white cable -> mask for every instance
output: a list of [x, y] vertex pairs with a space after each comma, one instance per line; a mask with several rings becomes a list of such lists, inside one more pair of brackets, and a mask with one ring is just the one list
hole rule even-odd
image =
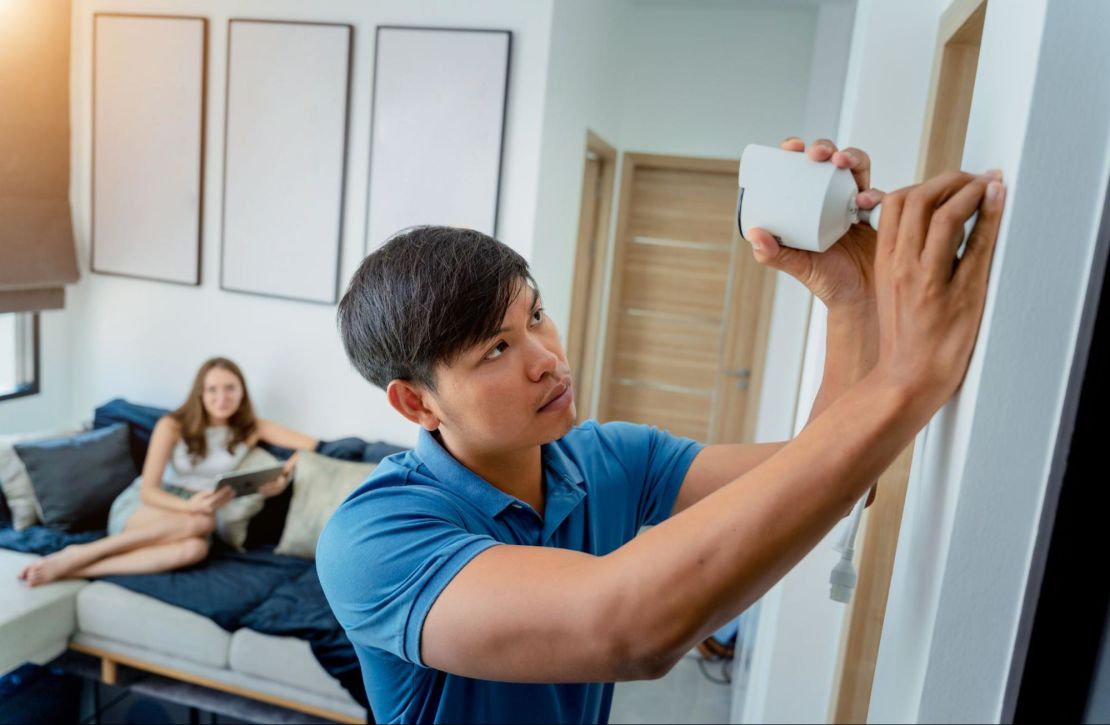
[[858, 500], [843, 525], [841, 537], [833, 548], [842, 553], [841, 559], [834, 567], [830, 575], [830, 598], [835, 601], [845, 603], [849, 602], [857, 580], [857, 576], [853, 562], [855, 540], [865, 507], [867, 495]]

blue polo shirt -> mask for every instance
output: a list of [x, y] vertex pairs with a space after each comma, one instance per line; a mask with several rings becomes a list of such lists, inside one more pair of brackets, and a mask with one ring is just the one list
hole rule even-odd
[[557, 547], [604, 556], [631, 540], [642, 526], [667, 519], [689, 466], [704, 444], [644, 425], [590, 420], [541, 449], [546, 496], [543, 517], [526, 503], [498, 489], [456, 461], [429, 432], [421, 430], [416, 449], [386, 457], [369, 478], [343, 502], [327, 524], [318, 541], [316, 563], [325, 596], [356, 650], [376, 722], [462, 723], [466, 722], [607, 723], [614, 684], [610, 683], [550, 684], [505, 683], [468, 678], [429, 668], [421, 661], [421, 631], [430, 607], [454, 576], [477, 554], [499, 544]]

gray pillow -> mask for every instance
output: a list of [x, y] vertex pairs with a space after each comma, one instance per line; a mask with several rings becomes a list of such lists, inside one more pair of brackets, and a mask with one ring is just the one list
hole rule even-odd
[[14, 449], [26, 468], [39, 508], [39, 517], [45, 526], [65, 532], [78, 532], [106, 528], [108, 514], [113, 500], [137, 475], [130, 453], [127, 424], [119, 424], [69, 437], [14, 444]]
[[46, 439], [54, 439], [71, 436], [81, 432], [81, 429], [63, 429], [54, 431], [7, 435], [0, 435], [0, 487], [10, 509], [12, 526], [17, 532], [39, 523], [37, 502], [24, 464], [14, 450], [14, 444]]

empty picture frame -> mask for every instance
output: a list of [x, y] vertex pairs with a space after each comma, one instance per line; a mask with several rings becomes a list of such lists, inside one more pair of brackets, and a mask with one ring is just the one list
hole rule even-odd
[[494, 236], [496, 228], [511, 41], [510, 31], [379, 26], [376, 33], [367, 229], [367, 251], [372, 251], [400, 229], [421, 224], [441, 224], [472, 228]]
[[204, 18], [97, 13], [94, 17], [92, 220], [90, 269], [94, 272], [130, 276], [191, 285], [200, 284], [200, 247], [202, 211], [207, 22]]
[[329, 304], [337, 301], [344, 190], [352, 26], [341, 24], [248, 20], [236, 19], [229, 21], [221, 280], [221, 289]]

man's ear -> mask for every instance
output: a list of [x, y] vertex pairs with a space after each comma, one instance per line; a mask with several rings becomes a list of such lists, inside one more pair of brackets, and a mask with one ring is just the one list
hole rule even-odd
[[386, 391], [388, 400], [392, 407], [407, 419], [422, 426], [429, 431], [434, 431], [439, 427], [440, 423], [439, 417], [427, 406], [426, 401], [428, 394], [423, 388], [414, 385], [408, 381], [396, 379], [390, 382]]

